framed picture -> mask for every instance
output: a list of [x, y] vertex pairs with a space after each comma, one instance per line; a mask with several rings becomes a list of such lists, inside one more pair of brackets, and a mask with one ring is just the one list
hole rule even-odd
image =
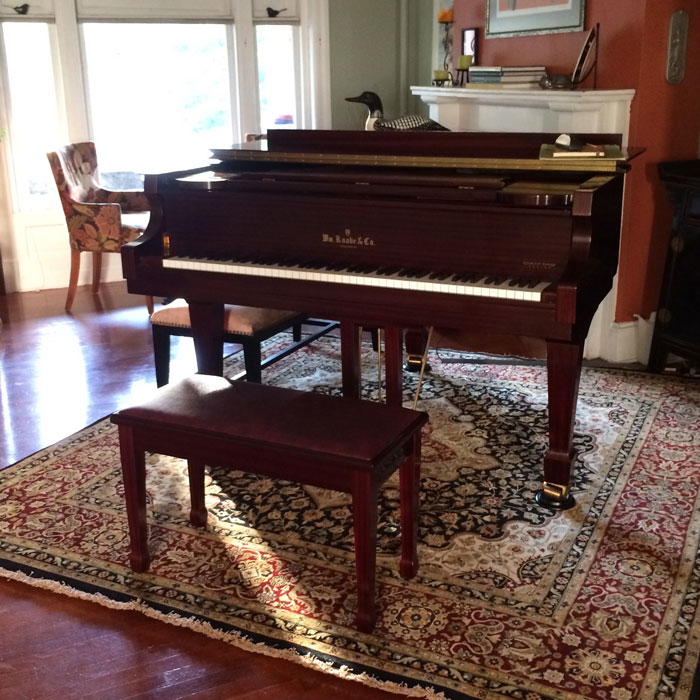
[[462, 30], [462, 47], [461, 54], [467, 56], [472, 55], [472, 65], [478, 65], [478, 28], [466, 28]]
[[571, 78], [574, 87], [585, 80], [593, 69], [597, 61], [598, 33], [598, 26], [590, 29], [587, 35], [580, 53]]
[[585, 0], [486, 0], [486, 37], [491, 38], [575, 31], [584, 30]]

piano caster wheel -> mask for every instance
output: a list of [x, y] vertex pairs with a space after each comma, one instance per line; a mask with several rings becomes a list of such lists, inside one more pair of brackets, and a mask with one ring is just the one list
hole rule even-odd
[[[423, 358], [419, 357], [409, 356], [404, 364], [403, 369], [408, 372], [415, 373], [419, 373], [421, 369], [422, 359]], [[430, 364], [426, 363], [425, 367], [425, 371], [428, 372], [431, 370]]]
[[537, 504], [552, 510], [567, 510], [575, 506], [575, 500], [569, 492], [563, 499], [558, 498], [554, 498], [547, 494], [544, 489], [539, 489], [535, 495], [535, 500]]

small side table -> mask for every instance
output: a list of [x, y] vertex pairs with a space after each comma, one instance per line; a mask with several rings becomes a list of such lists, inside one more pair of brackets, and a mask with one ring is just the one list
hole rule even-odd
[[669, 354], [676, 355], [692, 362], [700, 364], [700, 160], [659, 163], [660, 179], [666, 183], [674, 209], [672, 228], [648, 365], [648, 371], [663, 372]]

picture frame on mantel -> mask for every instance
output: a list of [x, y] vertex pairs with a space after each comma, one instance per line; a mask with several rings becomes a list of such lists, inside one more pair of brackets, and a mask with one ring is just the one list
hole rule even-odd
[[475, 66], [478, 65], [478, 28], [471, 27], [462, 29], [462, 55], [472, 56], [472, 61], [471, 65]]
[[493, 38], [577, 31], [584, 30], [585, 10], [585, 0], [486, 0], [486, 17], [485, 38]]

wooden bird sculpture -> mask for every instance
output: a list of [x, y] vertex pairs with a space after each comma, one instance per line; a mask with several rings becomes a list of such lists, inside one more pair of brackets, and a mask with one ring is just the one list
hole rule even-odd
[[431, 119], [418, 115], [411, 114], [392, 119], [385, 119], [383, 115], [383, 108], [382, 101], [376, 93], [369, 91], [365, 91], [360, 96], [345, 98], [347, 101], [365, 104], [368, 110], [368, 116], [365, 126], [366, 130], [436, 131], [450, 131], [445, 127]]

